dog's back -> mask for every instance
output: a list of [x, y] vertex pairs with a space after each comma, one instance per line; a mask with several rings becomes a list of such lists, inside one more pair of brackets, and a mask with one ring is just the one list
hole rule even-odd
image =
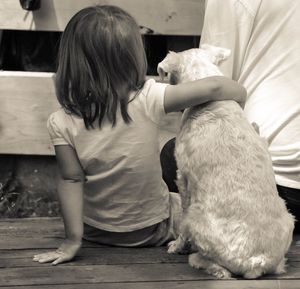
[[249, 261], [251, 257], [263, 255], [265, 262], [261, 273], [270, 271], [275, 272], [290, 244], [293, 227], [293, 218], [288, 213], [282, 199], [278, 197], [271, 161], [265, 141], [259, 137], [254, 129], [245, 118], [238, 104], [229, 101], [213, 102], [201, 107], [193, 108], [185, 112], [185, 119], [180, 132], [177, 137], [175, 153], [180, 176], [186, 183], [188, 196], [182, 196], [190, 201], [186, 212], [186, 234], [189, 240], [202, 250], [205, 254], [233, 272], [241, 274], [245, 274], [253, 269], [253, 261]]
[[[248, 122], [238, 104], [232, 101], [219, 101], [206, 104], [188, 109], [184, 112], [181, 129], [176, 139], [176, 147], [175, 152], [178, 169], [178, 184], [182, 197], [185, 216], [182, 225], [183, 234], [195, 246], [203, 256], [235, 273], [240, 274], [247, 278], [255, 278], [267, 272], [278, 273], [283, 272], [285, 261], [284, 256], [291, 244], [294, 218], [288, 213], [283, 200], [278, 196], [272, 165], [266, 143]], [[192, 65], [192, 60], [186, 67], [181, 63], [181, 71], [176, 74], [174, 78], [179, 82], [183, 82], [206, 76], [197, 67], [197, 61], [201, 61], [202, 69], [208, 66], [208, 73], [221, 74], [214, 71], [217, 67], [200, 59], [197, 50], [190, 50], [192, 58], [196, 59], [196, 65]], [[178, 55], [177, 61], [187, 61], [189, 57], [188, 51]], [[191, 72], [191, 64], [195, 70]]]

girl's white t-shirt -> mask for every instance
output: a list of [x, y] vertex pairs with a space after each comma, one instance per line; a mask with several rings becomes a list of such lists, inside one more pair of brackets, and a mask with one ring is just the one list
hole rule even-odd
[[250, 122], [256, 122], [260, 129], [260, 135], [267, 139], [272, 160], [277, 184], [288, 187], [300, 189], [300, 36], [300, 0], [206, 0], [205, 18], [201, 38], [201, 44], [206, 43], [231, 49], [231, 55], [229, 59], [222, 62], [220, 68], [225, 75], [244, 85], [248, 92], [248, 97], [245, 107], [245, 114]]
[[62, 109], [50, 115], [48, 122], [48, 128], [50, 136], [54, 145], [70, 145], [75, 149], [86, 176], [86, 181], [84, 185], [84, 222], [99, 229], [115, 232], [128, 232], [144, 228], [160, 222], [169, 217], [169, 191], [162, 178], [159, 147], [158, 126], [161, 120], [166, 114], [164, 110], [164, 96], [166, 84], [156, 82], [152, 78], [145, 83], [140, 93], [136, 96], [132, 95], [127, 108], [132, 121], [129, 125], [125, 124], [120, 113], [117, 113], [117, 121], [116, 126], [112, 128], [111, 123], [104, 121], [101, 129], [98, 128], [87, 130], [82, 119], [67, 113]]

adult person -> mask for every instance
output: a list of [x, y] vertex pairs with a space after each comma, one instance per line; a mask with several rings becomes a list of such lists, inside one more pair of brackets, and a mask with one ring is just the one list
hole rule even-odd
[[[217, 46], [225, 47], [231, 50], [231, 57], [222, 63], [220, 68], [224, 75], [237, 81], [247, 89], [248, 94], [245, 109], [245, 114], [251, 123], [255, 122], [259, 127], [260, 135], [267, 140], [272, 160], [278, 191], [281, 197], [285, 199], [290, 211], [300, 222], [300, 71], [300, 0], [293, 0], [206, 0], [205, 7], [205, 16], [200, 45], [205, 43]], [[174, 161], [169, 161], [173, 158], [174, 146], [174, 140], [170, 140], [163, 149], [161, 160], [165, 180], [171, 190], [175, 191], [176, 166]], [[300, 233], [300, 223], [296, 222], [295, 232]]]
[[[281, 197], [285, 199], [290, 212], [300, 221], [300, 36], [300, 0], [291, 0], [206, 0], [206, 6], [204, 24], [200, 44], [206, 43], [231, 49], [231, 57], [221, 64], [221, 69], [225, 76], [237, 81], [247, 89], [248, 95], [244, 111], [249, 121], [254, 122], [259, 126], [260, 135], [267, 140], [272, 160], [278, 191]], [[298, 221], [295, 232], [300, 232], [300, 225]]]

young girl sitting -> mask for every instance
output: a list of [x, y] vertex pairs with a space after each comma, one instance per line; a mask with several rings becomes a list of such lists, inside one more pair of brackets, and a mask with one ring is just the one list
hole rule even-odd
[[80, 248], [82, 238], [104, 244], [119, 246], [159, 246], [176, 237], [176, 227], [181, 214], [180, 198], [178, 194], [170, 193], [162, 178], [158, 137], [158, 125], [168, 112], [177, 111], [209, 101], [231, 99], [241, 102], [245, 101], [246, 93], [243, 87], [226, 77], [212, 77], [184, 84], [170, 85], [156, 82], [152, 79], [145, 81], [147, 63], [141, 35], [136, 21], [126, 12], [117, 6], [91, 6], [78, 12], [69, 22], [62, 36], [59, 53], [59, 64], [56, 76], [57, 97], [62, 108], [51, 115], [48, 121], [48, 129], [53, 143], [60, 172], [60, 178], [58, 184], [58, 193], [65, 229], [66, 239], [56, 251], [35, 255], [34, 260], [42, 263], [51, 261], [53, 265], [73, 259]]

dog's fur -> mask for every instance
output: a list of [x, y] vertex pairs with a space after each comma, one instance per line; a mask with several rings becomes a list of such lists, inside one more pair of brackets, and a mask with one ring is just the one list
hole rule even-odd
[[[249, 279], [256, 278], [267, 273], [279, 274], [285, 271], [285, 256], [291, 243], [294, 224], [294, 217], [288, 213], [284, 202], [278, 195], [271, 161], [265, 140], [260, 137], [245, 117], [240, 106], [234, 101], [208, 102], [203, 105], [186, 109], [183, 116], [180, 131], [177, 136], [175, 153], [178, 169], [177, 181], [182, 200], [184, 214], [181, 226], [181, 233], [178, 239], [170, 243], [168, 251], [172, 253], [181, 251], [188, 241], [197, 252], [189, 255], [189, 264], [196, 268], [205, 268], [207, 272], [219, 278], [229, 278], [232, 273]], [[231, 52], [225, 49], [207, 45], [203, 45], [200, 49], [192, 49], [179, 53], [171, 52], [158, 66], [158, 72], [162, 76], [169, 72], [171, 83], [177, 83], [190, 81], [213, 75], [222, 75], [216, 64], [228, 57]]]

